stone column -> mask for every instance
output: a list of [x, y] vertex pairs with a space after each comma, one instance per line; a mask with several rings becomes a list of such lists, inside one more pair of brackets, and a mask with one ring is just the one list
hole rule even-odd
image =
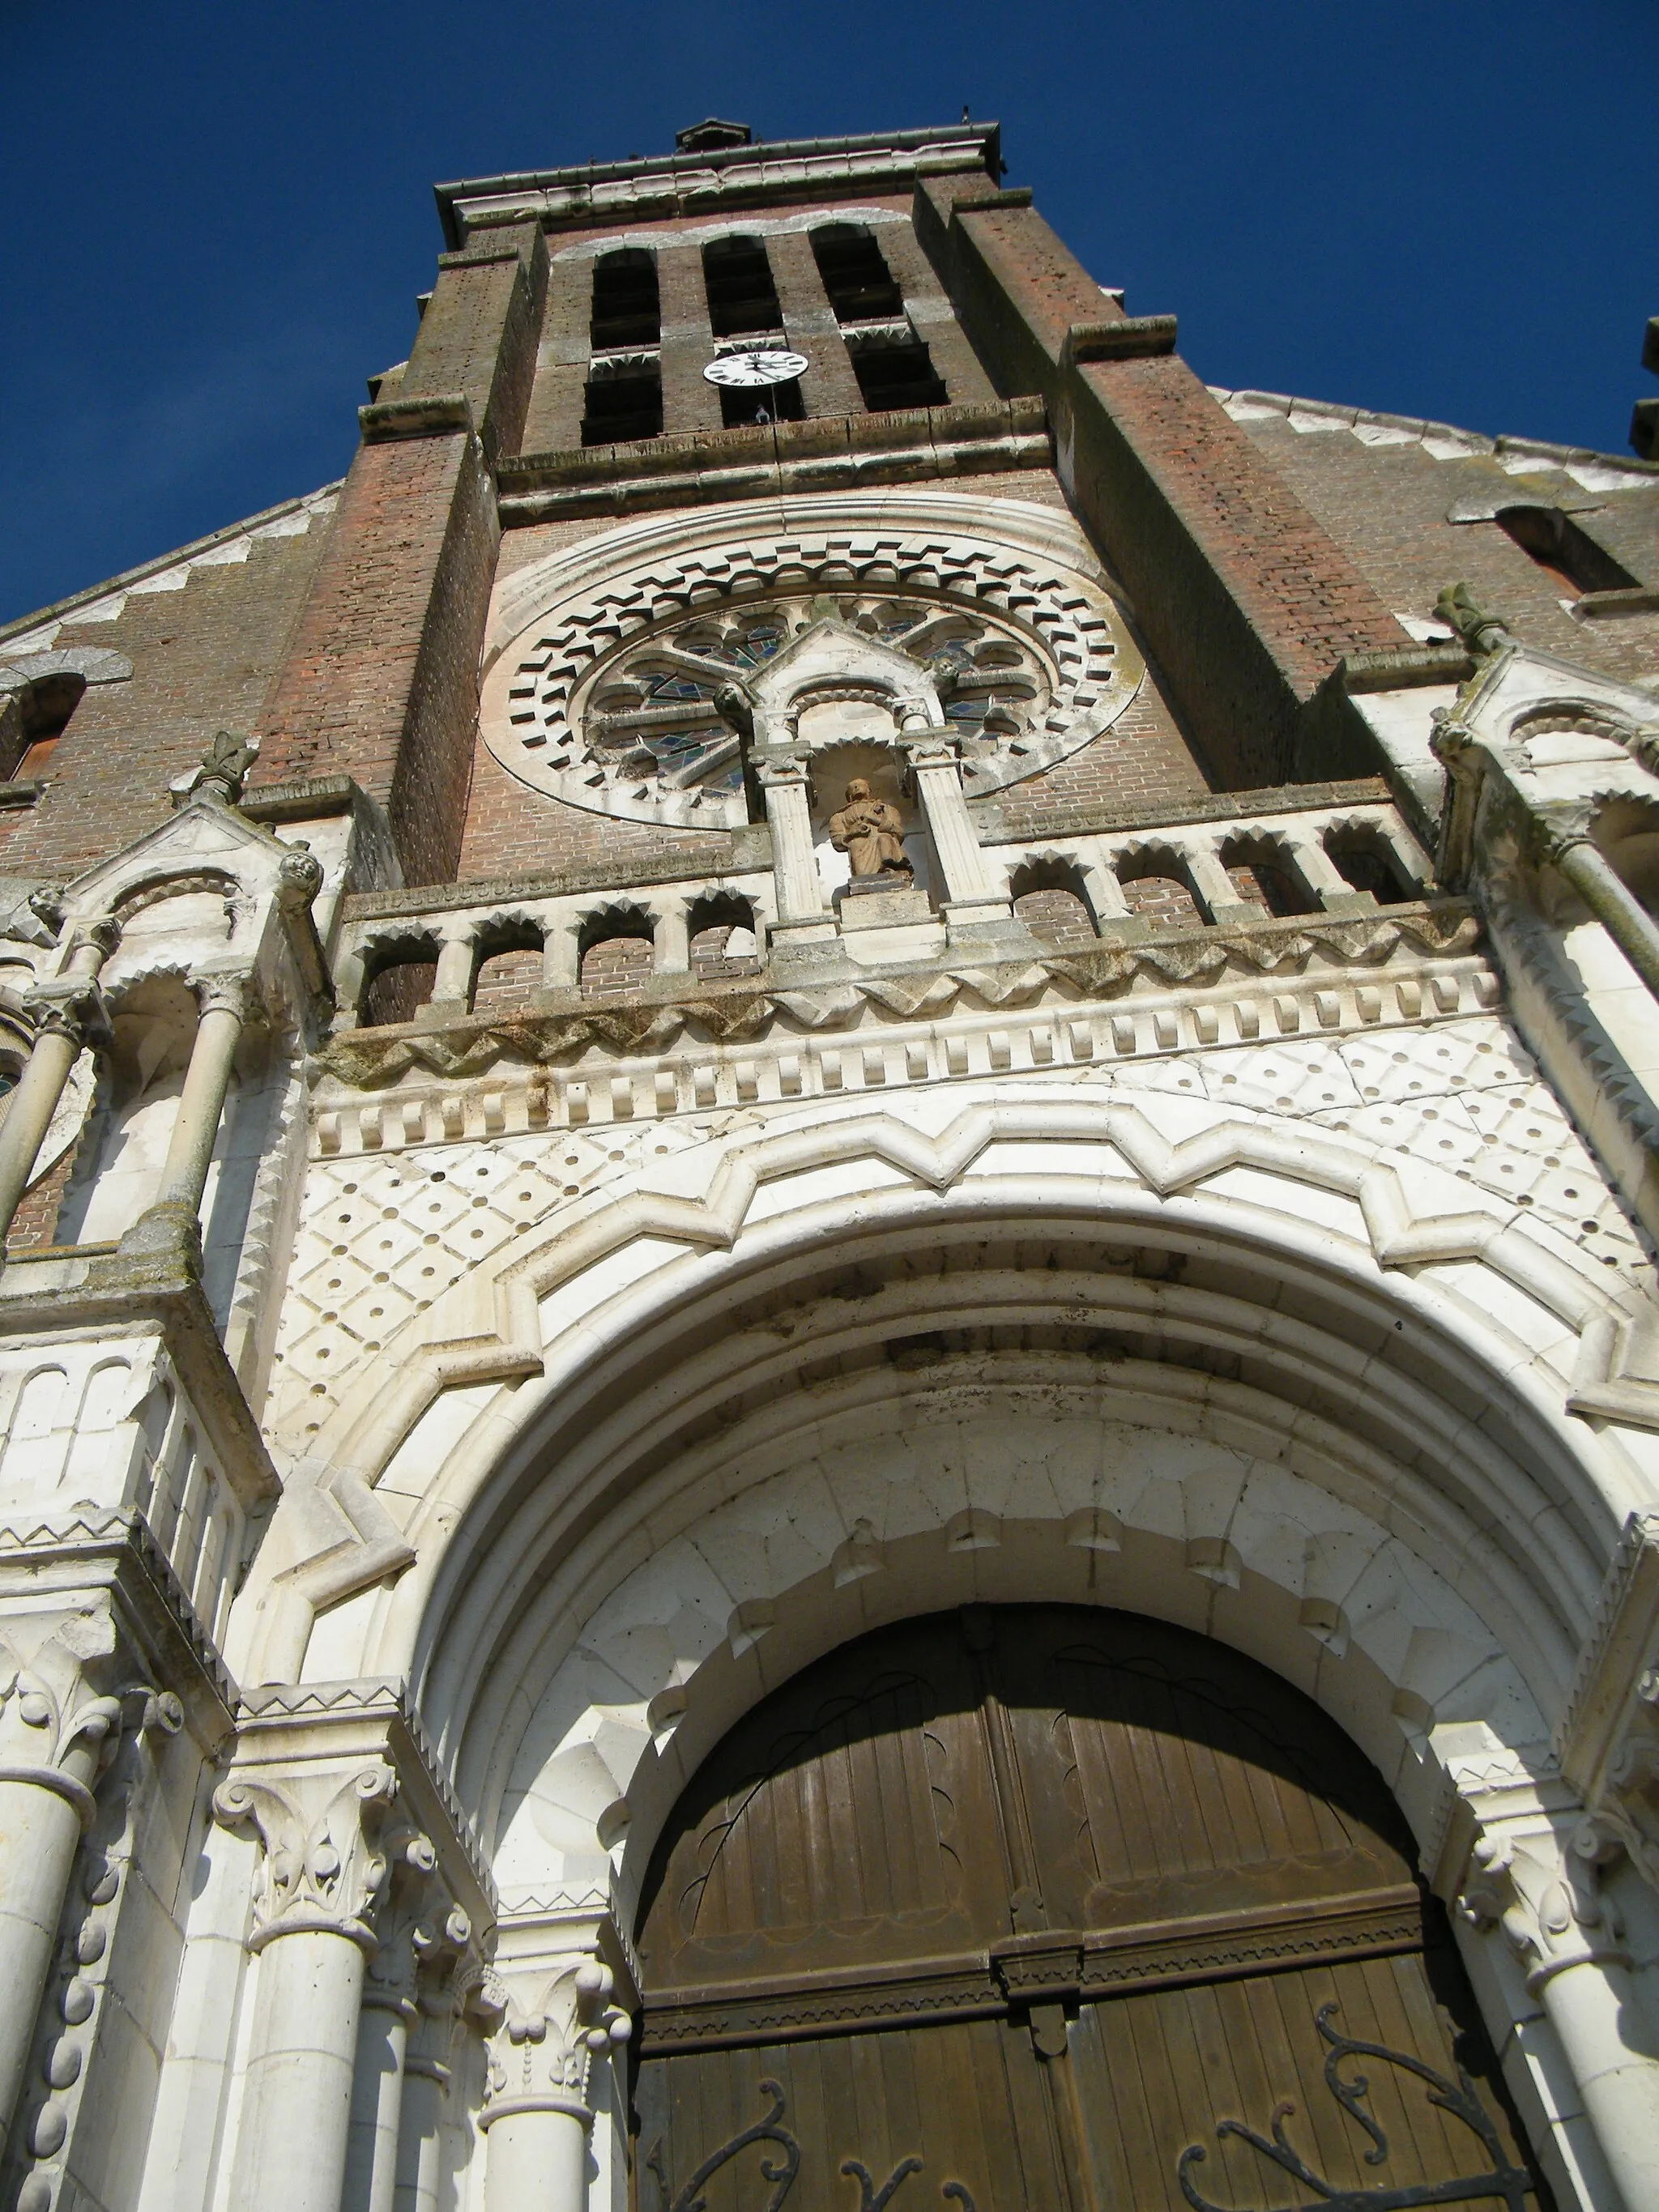
[[233, 1071], [234, 1055], [249, 1010], [251, 989], [248, 977], [229, 973], [199, 978], [195, 987], [200, 1016], [155, 1199], [121, 1241], [122, 1252], [144, 1254], [182, 1246], [199, 1256], [199, 1210]]
[[1586, 830], [1547, 834], [1544, 855], [1577, 890], [1650, 992], [1659, 997], [1659, 927], [1597, 848]]
[[779, 920], [772, 925], [771, 937], [795, 942], [831, 938], [836, 933], [835, 921], [827, 907], [814, 854], [806, 765], [803, 759], [791, 757], [757, 763], [772, 838]]
[[360, 2021], [341, 2212], [393, 2212], [397, 2190], [400, 2136], [410, 2075], [409, 2046], [411, 2033], [422, 2017], [422, 1982], [434, 1973], [450, 1976], [471, 1940], [471, 1921], [435, 1877], [435, 1855], [428, 1840], [420, 1837], [406, 1848], [380, 1919], [378, 1948], [368, 1965]]
[[234, 1771], [215, 1795], [215, 1815], [228, 1826], [254, 1828], [264, 1850], [250, 1948], [260, 1956], [258, 1998], [237, 2147], [232, 2199], [239, 2212], [341, 2212], [366, 1959], [376, 1946], [370, 1920], [388, 1872], [379, 1839], [398, 1790], [394, 1769], [382, 1759], [296, 1764], [288, 1771]]
[[[369, 2009], [383, 2016], [362, 2036], [373, 2076], [358, 2103], [353, 2202], [392, 2204], [410, 2012], [404, 2004], [404, 1936], [417, 1967], [423, 1942], [447, 1942], [455, 1899], [473, 1930], [491, 1923], [494, 1906], [482, 1870], [399, 1684], [378, 1679], [331, 1685], [326, 1702], [272, 1684], [244, 1692], [236, 1764], [213, 1798], [215, 1815], [225, 1826], [253, 1832], [263, 1848], [249, 1948], [258, 1956], [258, 1988], [229, 2197], [235, 2212], [340, 2212], [346, 2183], [368, 1967], [385, 1943], [390, 1956]], [[412, 1909], [424, 1896], [438, 1916], [434, 1925]]]
[[1626, 2029], [1641, 2016], [1619, 1913], [1599, 1882], [1600, 1869], [1620, 1853], [1596, 1823], [1581, 1819], [1572, 1825], [1533, 1820], [1523, 1824], [1495, 1823], [1474, 1844], [1461, 1907], [1477, 1928], [1499, 1929], [1524, 1966], [1528, 1989], [1539, 1998], [1570, 2069], [1625, 2212], [1641, 2212], [1652, 2203], [1659, 2121], [1659, 2062], [1637, 2045]]
[[956, 749], [945, 732], [939, 729], [906, 741], [908, 761], [945, 887], [944, 909], [949, 933], [983, 934], [1000, 923], [1012, 925], [1012, 907], [1003, 889], [994, 882], [969, 814]]
[[542, 986], [546, 990], [568, 991], [579, 988], [580, 919], [574, 916], [556, 916], [547, 926], [543, 945]]
[[445, 936], [441, 941], [431, 1000], [424, 1011], [430, 1018], [447, 1018], [465, 1012], [471, 994], [475, 959], [474, 947], [470, 935]]
[[681, 975], [690, 969], [688, 911], [684, 901], [667, 901], [653, 926], [653, 969], [659, 974]]
[[438, 2212], [441, 2172], [441, 2137], [451, 2073], [451, 2057], [458, 2025], [465, 2013], [493, 2028], [501, 2016], [502, 2003], [474, 1953], [456, 1961], [441, 1952], [423, 1963], [416, 1984], [417, 2015], [404, 2056], [402, 2120], [394, 2202], [395, 2212]]
[[587, 2090], [594, 2061], [629, 2039], [629, 2016], [613, 2003], [614, 1977], [599, 1960], [592, 1958], [561, 1972], [528, 2010], [512, 2006], [491, 2056], [489, 2098], [478, 2124], [488, 2134], [485, 2212], [586, 2212], [588, 2138], [594, 2120]]
[[176, 1734], [184, 1716], [177, 1698], [118, 1681], [118, 1635], [107, 1604], [94, 1600], [86, 1608], [9, 1617], [0, 1640], [0, 2152], [3, 2150], [19, 2097], [76, 1851], [95, 1814], [95, 1784], [114, 1754], [126, 1721]]
[[18, 1206], [32, 1176], [34, 1163], [76, 1059], [86, 1044], [107, 1035], [107, 1020], [96, 980], [104, 962], [119, 941], [119, 925], [106, 919], [76, 929], [64, 973], [30, 991], [26, 1003], [36, 1023], [36, 1036], [30, 1057], [13, 1092], [0, 1132], [0, 1254]]

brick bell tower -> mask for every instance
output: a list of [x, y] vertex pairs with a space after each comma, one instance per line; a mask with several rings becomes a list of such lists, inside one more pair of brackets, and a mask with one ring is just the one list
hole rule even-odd
[[1005, 178], [998, 127], [782, 141], [709, 117], [663, 155], [441, 185], [444, 248], [407, 359], [372, 379], [348, 476], [0, 629], [0, 2203], [33, 2212], [719, 2212], [945, 2202], [980, 2212], [1320, 2199], [1640, 2212], [1659, 2152], [1655, 1674], [1659, 1666], [1659, 467], [1196, 379], [1167, 313], [1127, 313]]

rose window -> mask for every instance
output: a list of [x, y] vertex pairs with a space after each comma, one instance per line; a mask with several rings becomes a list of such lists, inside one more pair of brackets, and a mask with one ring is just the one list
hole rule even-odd
[[721, 694], [748, 684], [790, 641], [827, 617], [905, 654], [933, 681], [951, 732], [962, 741], [964, 763], [983, 757], [1028, 731], [1052, 693], [1049, 674], [1036, 644], [981, 613], [939, 600], [818, 595], [763, 601], [683, 620], [611, 654], [574, 702], [588, 750], [620, 780], [642, 779], [665, 792], [739, 793], [743, 785], [737, 729], [721, 711]]
[[[983, 797], [1048, 768], [1086, 744], [1130, 704], [1145, 676], [1136, 647], [1068, 519], [1006, 501], [1007, 540], [982, 537], [984, 506], [956, 494], [912, 500], [884, 495], [935, 526], [785, 538], [755, 533], [619, 563], [599, 574], [592, 544], [514, 576], [497, 611], [502, 641], [491, 658], [480, 707], [483, 739], [501, 764], [526, 784], [583, 808], [623, 818], [712, 830], [738, 830], [750, 819], [743, 757], [833, 744], [837, 729], [879, 744], [934, 728], [953, 738], [969, 798]], [[659, 527], [670, 547], [687, 532], [678, 522]]]

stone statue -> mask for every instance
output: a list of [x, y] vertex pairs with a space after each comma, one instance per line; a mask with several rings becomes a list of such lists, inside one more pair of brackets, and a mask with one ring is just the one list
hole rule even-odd
[[722, 683], [714, 691], [712, 703], [721, 719], [745, 745], [753, 744], [754, 738], [754, 714], [751, 702], [744, 690], [735, 683]]
[[1454, 630], [1470, 652], [1483, 657], [1494, 652], [1509, 641], [1510, 632], [1501, 618], [1490, 614], [1474, 604], [1468, 582], [1460, 582], [1444, 586], [1437, 597], [1435, 611], [1438, 619]]
[[913, 872], [901, 840], [902, 820], [896, 807], [872, 797], [868, 781], [856, 778], [846, 787], [844, 808], [831, 817], [829, 827], [834, 848], [848, 854], [854, 880], [868, 879], [884, 874], [909, 878]]

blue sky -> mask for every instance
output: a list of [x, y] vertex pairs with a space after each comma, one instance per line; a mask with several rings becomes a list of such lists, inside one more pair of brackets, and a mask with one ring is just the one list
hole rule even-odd
[[365, 376], [404, 356], [440, 240], [429, 188], [434, 180], [666, 149], [677, 126], [714, 111], [772, 137], [848, 133], [975, 116], [1002, 120], [1010, 183], [1030, 184], [1048, 217], [1101, 282], [1126, 287], [1131, 313], [1177, 312], [1183, 353], [1204, 377], [1621, 451], [1634, 398], [1659, 386], [1638, 365], [1643, 324], [1659, 307], [1652, 0], [1513, 0], [1500, 9], [1354, 0], [990, 5], [978, 0], [846, 0], [840, 5], [403, 0], [371, 9], [339, 0], [0, 1], [4, 396], [0, 435], [0, 618], [34, 607], [343, 472]]

